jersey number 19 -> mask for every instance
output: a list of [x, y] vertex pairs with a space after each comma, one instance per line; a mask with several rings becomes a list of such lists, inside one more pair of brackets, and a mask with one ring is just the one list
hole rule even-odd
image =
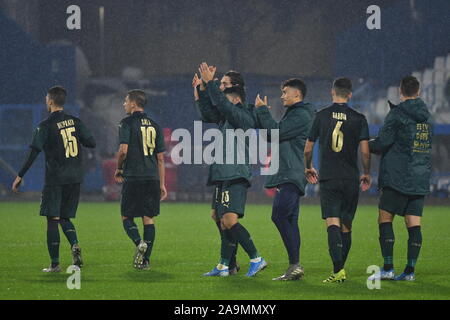
[[63, 141], [65, 150], [65, 157], [67, 158], [72, 157], [76, 157], [78, 154], [78, 146], [76, 137], [71, 134], [75, 131], [75, 127], [71, 127], [64, 129], [60, 130], [60, 133], [62, 136]]
[[152, 155], [155, 148], [156, 132], [155, 128], [150, 126], [146, 127], [142, 126], [141, 128], [143, 147], [144, 155], [147, 156]]

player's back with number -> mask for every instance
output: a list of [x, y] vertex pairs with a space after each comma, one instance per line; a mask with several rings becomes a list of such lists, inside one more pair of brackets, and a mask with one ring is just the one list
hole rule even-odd
[[124, 163], [123, 172], [123, 176], [129, 180], [159, 180], [157, 154], [164, 151], [164, 138], [163, 133], [159, 126], [144, 112], [133, 112], [131, 115], [123, 119], [119, 125], [119, 144], [128, 144], [128, 151], [126, 159]]
[[48, 118], [40, 123], [35, 132], [31, 147], [44, 151], [46, 162], [46, 185], [59, 185], [77, 183], [81, 183], [83, 175], [82, 172], [82, 146], [91, 148], [95, 147], [95, 142], [92, 136], [81, 120], [61, 110], [52, 113]]
[[311, 132], [310, 140], [315, 141], [318, 137], [320, 141], [320, 180], [359, 178], [359, 172], [357, 162], [358, 157], [357, 153], [360, 141], [368, 139], [368, 125], [365, 116], [352, 109], [345, 103], [334, 103], [334, 104], [317, 112]]

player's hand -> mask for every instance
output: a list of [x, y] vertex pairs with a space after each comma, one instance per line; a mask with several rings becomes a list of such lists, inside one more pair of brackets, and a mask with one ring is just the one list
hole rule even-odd
[[213, 209], [211, 211], [211, 218], [216, 222], [218, 221], [216, 213], [216, 211], [217, 210]]
[[166, 199], [167, 197], [167, 191], [165, 186], [164, 185], [160, 185], [160, 201], [162, 201]]
[[369, 190], [371, 186], [371, 178], [370, 174], [363, 174], [362, 176], [361, 174], [360, 181], [361, 189], [363, 192]]
[[204, 62], [200, 65], [199, 69], [199, 73], [200, 71], [201, 78], [204, 83], [208, 83], [208, 82], [213, 80], [216, 71], [216, 67], [212, 66], [208, 66], [206, 62]]
[[307, 169], [306, 167], [305, 172], [305, 176], [308, 182], [312, 184], [316, 184], [318, 181], [318, 176], [317, 171], [313, 168]]
[[197, 86], [200, 86], [200, 90], [203, 91], [205, 90], [205, 88], [202, 81], [198, 76], [197, 73], [196, 73], [193, 78], [192, 82], [192, 86], [194, 90], [194, 95], [195, 101], [197, 101], [199, 100], [199, 96], [197, 90]]
[[18, 193], [19, 191], [20, 184], [21, 184], [23, 179], [21, 177], [17, 176], [14, 181], [12, 185], [12, 190], [14, 193]]
[[116, 169], [114, 176], [116, 182], [120, 184], [124, 182], [123, 174], [123, 170]]
[[196, 73], [193, 78], [192, 83], [192, 87], [195, 88], [199, 85], [202, 85], [202, 80], [199, 78], [197, 73]]
[[262, 100], [259, 94], [256, 96], [255, 103], [255, 107], [258, 108], [264, 106], [268, 106], [266, 107], [270, 108], [268, 105], [268, 99], [266, 95], [264, 98], [264, 100]]

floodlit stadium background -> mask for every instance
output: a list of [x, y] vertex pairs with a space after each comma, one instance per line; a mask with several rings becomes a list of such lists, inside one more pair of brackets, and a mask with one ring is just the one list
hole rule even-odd
[[[46, 117], [45, 94], [49, 87], [58, 84], [65, 86], [69, 93], [66, 109], [81, 118], [93, 132], [99, 146], [93, 151], [85, 149], [85, 180], [82, 199], [111, 201], [119, 199], [120, 187], [113, 182], [117, 141], [117, 124], [124, 116], [122, 101], [128, 89], [144, 88], [150, 98], [146, 110], [165, 130], [168, 150], [175, 143], [170, 141], [170, 132], [178, 128], [192, 129], [194, 120], [199, 119], [193, 105], [191, 80], [200, 62], [205, 61], [218, 67], [219, 75], [233, 68], [245, 76], [249, 102], [253, 103], [256, 93], [267, 95], [276, 119], [282, 116], [279, 86], [282, 80], [292, 77], [301, 77], [307, 82], [308, 92], [306, 99], [318, 108], [325, 106], [330, 102], [330, 85], [336, 76], [350, 77], [354, 85], [352, 106], [367, 116], [372, 137], [376, 134], [388, 111], [387, 99], [399, 102], [397, 86], [402, 76], [414, 74], [422, 84], [422, 96], [433, 115], [436, 123], [433, 156], [432, 192], [428, 203], [448, 203], [450, 187], [450, 0], [310, 1], [249, 0], [173, 1], [140, 0], [132, 1], [0, 0], [0, 200], [18, 199], [9, 192], [12, 181], [26, 154], [33, 130], [40, 121]], [[172, 165], [168, 154], [166, 160], [169, 201], [210, 201], [211, 189], [205, 186], [208, 169], [206, 165]], [[21, 199], [38, 200], [44, 177], [44, 162], [41, 156], [25, 177]], [[249, 199], [252, 203], [269, 202], [271, 196], [263, 189], [264, 177], [257, 176], [259, 169], [255, 166], [255, 176]], [[366, 25], [368, 5], [377, 4], [381, 9], [381, 30], [369, 30]], [[68, 30], [66, 9], [74, 3], [81, 8], [81, 30]], [[378, 161], [374, 156], [372, 168], [375, 183], [362, 201], [376, 201]], [[307, 199], [318, 200], [317, 188], [309, 186]]]

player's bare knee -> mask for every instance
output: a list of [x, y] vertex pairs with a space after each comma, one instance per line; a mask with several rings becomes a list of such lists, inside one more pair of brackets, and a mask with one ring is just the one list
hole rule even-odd
[[329, 227], [333, 225], [336, 225], [337, 227], [341, 227], [340, 219], [338, 218], [327, 218], [325, 222], [326, 222], [326, 226]]
[[343, 233], [347, 233], [351, 232], [352, 228], [351, 224], [347, 224], [349, 223], [345, 224], [343, 222], [341, 229]]
[[143, 215], [142, 220], [144, 225], [155, 224], [155, 220], [154, 217], [144, 216]]
[[238, 224], [238, 217], [236, 214], [232, 213], [226, 213], [221, 220], [222, 224], [226, 229], [231, 229], [237, 222]]
[[386, 211], [380, 209], [379, 212], [378, 223], [380, 224], [382, 223], [393, 222], [394, 216], [394, 215]]
[[421, 224], [421, 218], [420, 216], [406, 215], [405, 216], [405, 224], [407, 228], [415, 227], [416, 226], [420, 226]]

